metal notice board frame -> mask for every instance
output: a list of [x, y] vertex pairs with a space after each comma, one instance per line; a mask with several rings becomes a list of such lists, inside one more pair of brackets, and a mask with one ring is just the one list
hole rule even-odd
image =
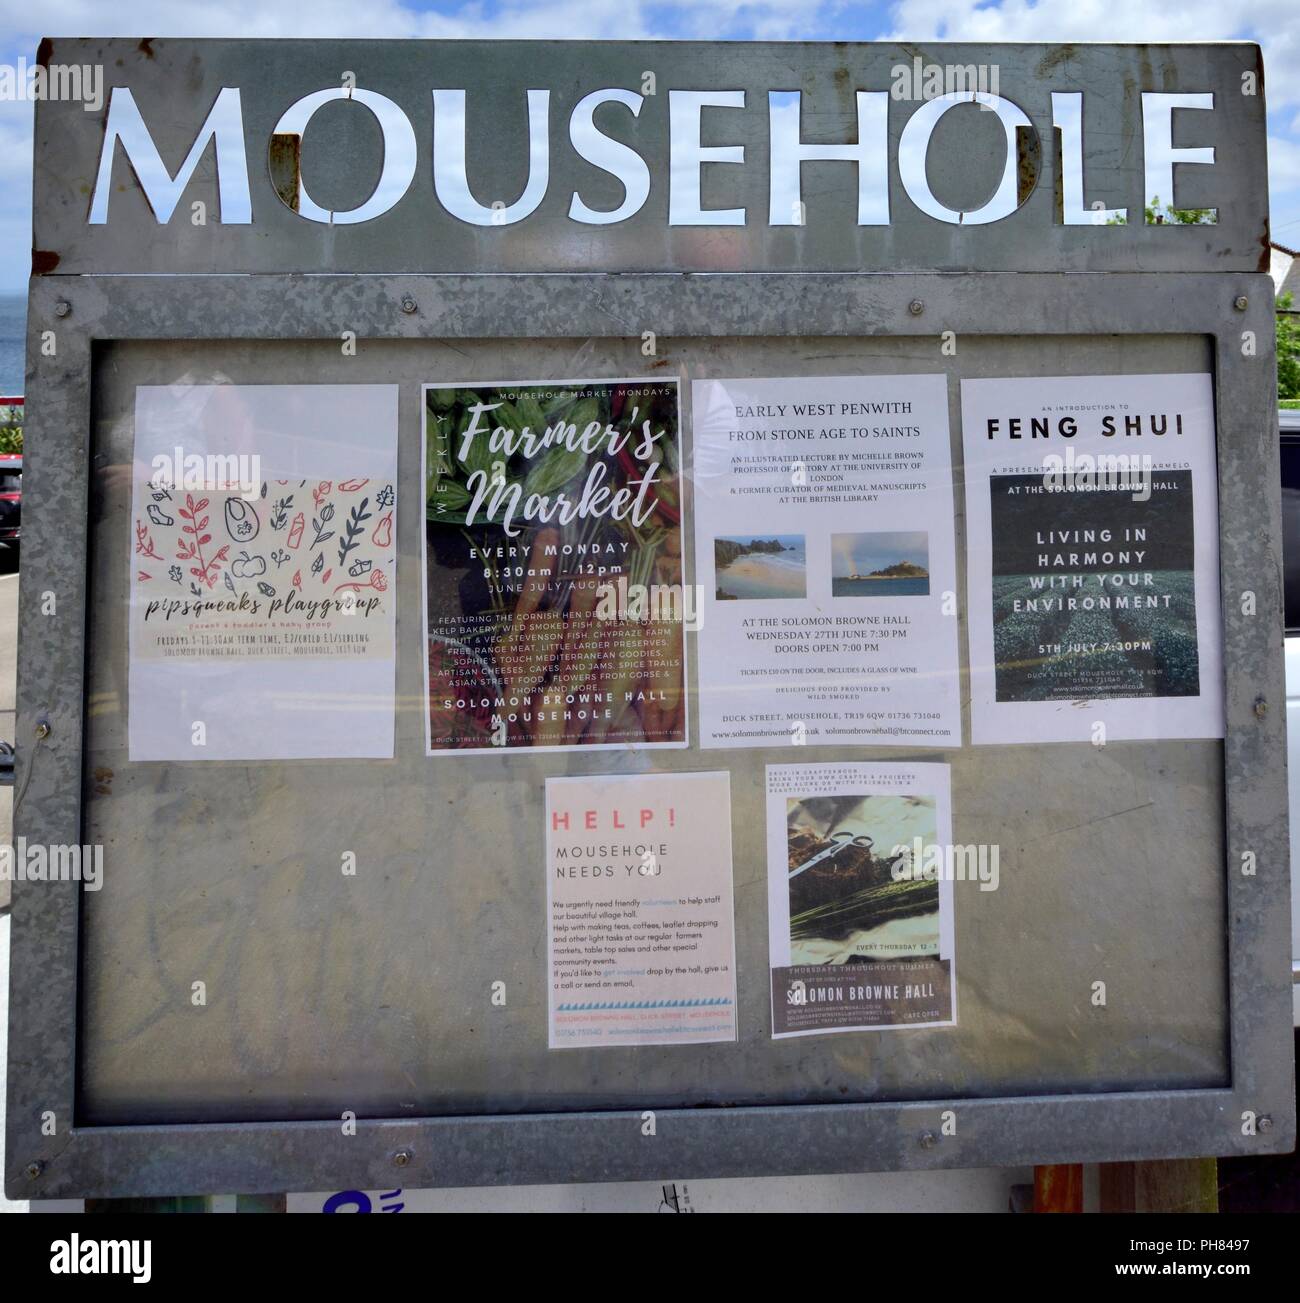
[[[567, 268], [493, 276], [442, 273], [300, 274], [307, 266], [257, 274], [137, 274], [129, 243], [96, 270], [94, 247], [32, 278], [17, 732], [16, 831], [30, 843], [79, 844], [90, 786], [86, 771], [88, 617], [93, 600], [89, 514], [96, 352], [109, 342], [337, 340], [341, 322], [365, 341], [504, 340], [530, 336], [605, 340], [638, 334], [646, 321], [663, 337], [835, 337], [933, 342], [934, 336], [1202, 336], [1211, 342], [1216, 393], [1226, 712], [1223, 769], [1229, 1083], [1217, 1088], [1094, 1090], [1067, 1093], [734, 1106], [656, 1108], [652, 1137], [639, 1107], [442, 1116], [368, 1116], [362, 1099], [353, 1135], [343, 1135], [337, 1118], [95, 1124], [85, 1121], [80, 1076], [83, 900], [77, 883], [14, 883], [6, 1191], [36, 1198], [390, 1187], [523, 1183], [918, 1169], [1284, 1152], [1294, 1146], [1278, 454], [1272, 381], [1272, 293], [1242, 228], [1219, 227], [1230, 254], [1188, 242], [1187, 270], [1080, 272], [1007, 268], [996, 244], [965, 244], [956, 253], [974, 267], [982, 246], [992, 271], [866, 273], [801, 267], [730, 274], [695, 272], [580, 273]], [[97, 159], [64, 161], [50, 152], [75, 106], [45, 105], [38, 123], [37, 248], [86, 201], [76, 185]], [[275, 60], [257, 43], [151, 43], [147, 58], [133, 42], [58, 43], [43, 58], [104, 62], [125, 85], [155, 62], [237, 45], [255, 68]], [[1258, 62], [1254, 46], [1121, 49], [1112, 68], [1214, 69], [1217, 93]], [[1073, 47], [934, 47], [924, 53], [942, 62], [1002, 62], [1004, 95], [1020, 91], [1008, 68], [1043, 86]], [[1223, 192], [1262, 196], [1262, 105], [1235, 158], [1223, 153]], [[630, 85], [652, 51], [631, 45], [599, 47], [609, 85]], [[832, 56], [890, 66], [912, 50], [853, 46]], [[819, 72], [830, 48], [758, 46], [760, 64], [784, 49]], [[344, 68], [353, 47], [311, 44], [315, 57]], [[721, 47], [702, 47], [680, 47], [693, 70]], [[1243, 331], [1255, 332], [1256, 355], [1243, 353]], [[306, 43], [292, 43], [284, 56], [292, 66]], [[1104, 66], [1106, 46], [1086, 56]]]

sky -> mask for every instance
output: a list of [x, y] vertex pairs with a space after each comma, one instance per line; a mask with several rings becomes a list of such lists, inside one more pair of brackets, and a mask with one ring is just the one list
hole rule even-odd
[[[854, 3], [844, 0], [368, 0], [314, 0], [308, 5], [261, 0], [77, 0], [0, 0], [0, 63], [15, 64], [20, 55], [32, 59], [41, 36], [303, 37], [402, 38], [665, 39], [1070, 41], [1145, 42], [1232, 39], [1256, 39], [1264, 49], [1269, 119], [1269, 160], [1273, 239], [1293, 249], [1300, 243], [1300, 0], [1005, 0], [897, 0], [893, 3]], [[0, 294], [23, 290], [29, 274], [31, 241], [32, 105], [0, 100]]]
[[844, 577], [851, 573], [866, 575], [904, 560], [928, 569], [928, 534], [924, 532], [837, 534], [832, 538], [832, 574], [836, 577]]

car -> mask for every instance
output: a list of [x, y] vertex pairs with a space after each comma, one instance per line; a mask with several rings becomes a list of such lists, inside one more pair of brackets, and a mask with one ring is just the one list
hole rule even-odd
[[17, 551], [20, 545], [21, 531], [21, 488], [22, 454], [0, 454], [0, 545]]

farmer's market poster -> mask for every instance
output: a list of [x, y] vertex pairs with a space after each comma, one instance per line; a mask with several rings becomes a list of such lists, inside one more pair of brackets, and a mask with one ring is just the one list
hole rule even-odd
[[1203, 374], [962, 381], [962, 404], [967, 488], [972, 734], [975, 743], [1216, 737], [1223, 733], [1215, 435], [1211, 378]]
[[947, 852], [952, 848], [949, 766], [935, 763], [899, 764], [850, 762], [809, 765], [776, 765], [767, 767], [768, 906], [773, 1038], [837, 1032], [948, 1025], [956, 1021], [954, 950], [953, 877]]
[[424, 387], [426, 523], [427, 753], [524, 748], [553, 751], [628, 747], [685, 747], [687, 743], [679, 394], [676, 380], [605, 380], [443, 383]]

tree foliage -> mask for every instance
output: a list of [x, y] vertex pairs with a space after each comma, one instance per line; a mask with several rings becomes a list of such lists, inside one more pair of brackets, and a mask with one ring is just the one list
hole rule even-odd
[[21, 454], [23, 450], [23, 408], [14, 406], [2, 406], [0, 410], [0, 455]]

